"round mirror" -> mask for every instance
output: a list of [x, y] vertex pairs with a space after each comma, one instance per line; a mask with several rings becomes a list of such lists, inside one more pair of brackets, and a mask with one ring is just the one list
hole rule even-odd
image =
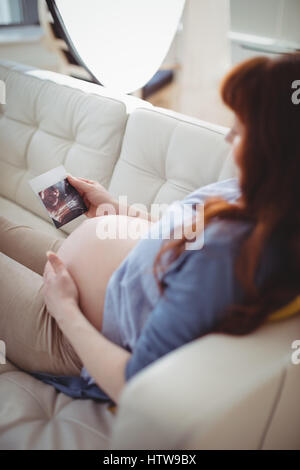
[[82, 61], [90, 72], [106, 87], [114, 88], [125, 93], [130, 93], [144, 86], [158, 70], [167, 54], [178, 27], [179, 22], [184, 8], [185, 0], [55, 0], [51, 1], [57, 8], [66, 31]]

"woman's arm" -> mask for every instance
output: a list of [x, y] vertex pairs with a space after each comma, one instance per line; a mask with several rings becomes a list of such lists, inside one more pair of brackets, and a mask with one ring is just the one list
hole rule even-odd
[[83, 198], [88, 210], [86, 214], [87, 217], [93, 217], [106, 214], [125, 215], [141, 218], [153, 222], [159, 220], [160, 216], [155, 214], [149, 213], [146, 208], [141, 209], [139, 206], [128, 206], [127, 204], [120, 202], [112, 197], [108, 191], [98, 182], [79, 177], [75, 177], [68, 175], [67, 177], [70, 184], [75, 187]]
[[131, 355], [128, 351], [113, 343], [106, 338], [91, 325], [83, 315], [78, 305], [78, 291], [74, 281], [62, 262], [54, 252], [48, 252], [47, 256], [50, 263], [50, 269], [45, 272], [44, 277], [43, 295], [49, 312], [56, 320], [60, 328], [72, 345], [90, 374], [98, 384], [117, 404], [125, 383], [125, 367]]
[[105, 391], [113, 400], [117, 405], [125, 383], [125, 368], [128, 361], [132, 354], [110, 341], [94, 328], [83, 315], [78, 306], [74, 304], [67, 307], [61, 320], [58, 324], [60, 328], [72, 345], [91, 376], [94, 378], [99, 387]]
[[[154, 223], [160, 219], [160, 215], [157, 214], [157, 215], [147, 211], [146, 207], [141, 209], [141, 205], [134, 205], [128, 206], [127, 204], [117, 201], [114, 202], [115, 206], [116, 214], [119, 215], [126, 215], [139, 218], [144, 219], [152, 223]], [[101, 208], [97, 208], [97, 215], [101, 215]]]

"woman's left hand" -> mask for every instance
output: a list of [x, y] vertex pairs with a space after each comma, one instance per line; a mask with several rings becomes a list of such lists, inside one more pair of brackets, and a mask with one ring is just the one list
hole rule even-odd
[[74, 308], [78, 308], [79, 296], [77, 287], [73, 279], [65, 266], [59, 257], [53, 252], [49, 251], [47, 254], [48, 262], [45, 268], [44, 275], [43, 293], [45, 302], [49, 312], [56, 320], [59, 324], [63, 320], [65, 321], [69, 311]]

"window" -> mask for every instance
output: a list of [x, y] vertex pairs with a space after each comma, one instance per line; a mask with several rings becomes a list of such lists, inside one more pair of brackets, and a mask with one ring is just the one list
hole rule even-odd
[[37, 0], [0, 0], [0, 26], [17, 26], [32, 25], [39, 24]]

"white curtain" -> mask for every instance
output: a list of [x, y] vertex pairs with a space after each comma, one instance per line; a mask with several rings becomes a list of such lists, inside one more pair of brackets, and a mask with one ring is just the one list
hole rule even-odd
[[231, 116], [222, 103], [219, 94], [219, 85], [222, 78], [230, 67], [230, 46], [228, 36], [230, 25], [230, 15], [229, 0], [187, 0], [183, 18], [182, 57], [182, 71], [180, 79], [180, 89], [177, 106], [180, 112], [205, 120], [226, 126], [231, 124]]
[[11, 16], [11, 12], [9, 2], [9, 0], [1, 0], [0, 3], [0, 24], [9, 24], [12, 20]]

